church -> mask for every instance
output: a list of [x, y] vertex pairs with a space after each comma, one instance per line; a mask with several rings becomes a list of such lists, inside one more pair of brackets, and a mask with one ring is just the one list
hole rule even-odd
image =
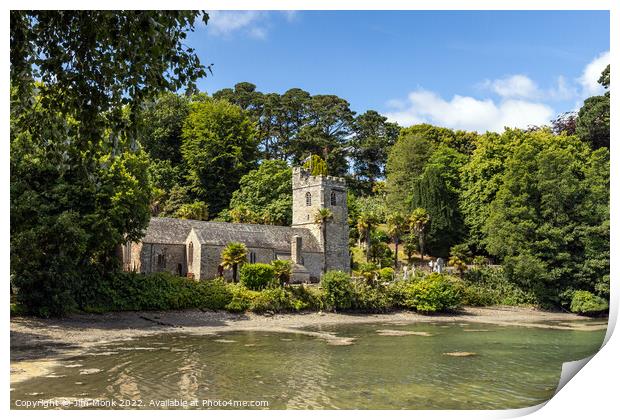
[[[282, 226], [215, 222], [159, 217], [152, 217], [145, 234], [140, 242], [127, 243], [123, 247], [123, 270], [143, 273], [166, 272], [198, 279], [212, 279], [222, 272], [225, 278], [232, 278], [232, 270], [222, 270], [220, 264], [222, 251], [228, 243], [237, 242], [245, 244], [248, 249], [248, 263], [269, 263], [274, 260], [292, 260], [291, 282], [297, 283], [318, 282], [325, 271], [334, 270], [350, 272], [350, 257], [348, 247], [349, 232], [346, 184], [343, 178], [328, 176], [314, 176], [301, 167], [295, 167], [292, 172], [293, 208], [292, 226]], [[324, 230], [315, 220], [316, 213], [323, 208], [329, 208], [334, 216], [326, 224]]]

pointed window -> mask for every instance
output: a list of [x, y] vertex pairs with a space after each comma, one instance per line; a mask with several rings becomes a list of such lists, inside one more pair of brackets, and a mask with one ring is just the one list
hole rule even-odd
[[306, 206], [311, 206], [312, 204], [312, 197], [310, 192], [307, 192], [306, 195]]
[[331, 206], [336, 206], [337, 204], [336, 193], [332, 191], [331, 194], [330, 200], [331, 204]]
[[193, 242], [190, 242], [188, 246], [188, 265], [191, 271], [192, 268], [193, 262]]

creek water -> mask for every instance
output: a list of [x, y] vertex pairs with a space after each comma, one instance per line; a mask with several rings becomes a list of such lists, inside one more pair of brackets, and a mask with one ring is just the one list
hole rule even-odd
[[[552, 397], [558, 384], [562, 363], [587, 357], [599, 349], [605, 334], [604, 321], [580, 321], [557, 325], [568, 329], [537, 328], [473, 323], [362, 324], [314, 327], [299, 333], [244, 331], [207, 335], [170, 333], [105, 344], [60, 362], [51, 373], [14, 384], [11, 393], [12, 408], [19, 408], [15, 401], [59, 399], [109, 400], [133, 408], [170, 408], [170, 400], [198, 401], [196, 408], [208, 408], [207, 404], [241, 404], [233, 401], [267, 401], [270, 409], [500, 409], [527, 407], [541, 403]], [[315, 332], [354, 339], [347, 345], [336, 345]], [[593, 325], [600, 325], [600, 330], [587, 330]]]

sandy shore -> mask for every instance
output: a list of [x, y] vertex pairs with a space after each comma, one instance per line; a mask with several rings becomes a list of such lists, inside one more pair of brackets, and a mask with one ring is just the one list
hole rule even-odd
[[[230, 331], [252, 330], [313, 335], [323, 339], [333, 345], [350, 345], [352, 339], [331, 334], [301, 330], [306, 327], [364, 323], [385, 323], [404, 324], [422, 322], [468, 322], [541, 328], [590, 330], [606, 328], [607, 319], [598, 319], [586, 325], [574, 322], [588, 319], [574, 314], [558, 312], [549, 312], [526, 308], [507, 307], [474, 308], [469, 306], [457, 313], [428, 316], [406, 311], [383, 314], [366, 314], [316, 313], [261, 315], [253, 314], [233, 314], [225, 312], [205, 312], [197, 310], [154, 312], [134, 312], [75, 315], [60, 319], [40, 319], [28, 317], [15, 317], [11, 319], [11, 383], [46, 374], [60, 360], [81, 353], [87, 348], [109, 342], [134, 339], [142, 336], [165, 333], [178, 333], [206, 335]], [[553, 324], [548, 321], [559, 321]]]

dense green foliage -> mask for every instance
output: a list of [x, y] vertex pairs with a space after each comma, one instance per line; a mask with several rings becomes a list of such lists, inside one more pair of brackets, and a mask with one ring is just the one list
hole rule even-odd
[[347, 309], [351, 308], [353, 301], [353, 297], [354, 293], [350, 278], [346, 273], [339, 271], [329, 271], [321, 278], [321, 286], [325, 293], [325, 300], [328, 307], [334, 310]]
[[96, 287], [105, 275], [117, 270], [116, 248], [127, 240], [138, 240], [148, 222], [151, 192], [147, 173], [148, 158], [138, 147], [140, 128], [136, 112], [144, 102], [163, 90], [177, 90], [186, 85], [191, 87], [205, 72], [194, 52], [184, 46], [186, 32], [192, 30], [198, 13], [189, 11], [11, 11], [11, 272], [19, 303], [25, 305], [29, 311], [44, 316], [59, 315], [80, 305], [77, 295], [84, 289]]
[[497, 269], [484, 267], [470, 270], [465, 273], [464, 280], [465, 287], [462, 301], [463, 305], [479, 306], [500, 305], [534, 305], [538, 303], [536, 296], [530, 292], [510, 281], [503, 269]]
[[[247, 264], [248, 278], [276, 278], [275, 284], [251, 280], [228, 289], [230, 310], [298, 310], [302, 307], [380, 311], [395, 306], [427, 311], [452, 309], [456, 294], [467, 304], [532, 304], [571, 307], [580, 312], [609, 300], [610, 70], [607, 66], [599, 81], [607, 92], [586, 100], [578, 113], [561, 115], [548, 126], [481, 134], [419, 124], [403, 129], [371, 109], [356, 116], [345, 99], [329, 94], [312, 95], [295, 87], [283, 93], [261, 93], [248, 81], [209, 95], [195, 91], [195, 80], [207, 73], [192, 49], [185, 46], [185, 38], [200, 15], [206, 23], [207, 15], [190, 11], [12, 11], [11, 16], [11, 161], [11, 280], [19, 307], [47, 317], [84, 307], [93, 291], [118, 282], [120, 244], [141, 239], [150, 216], [285, 225], [291, 224], [291, 165], [305, 164], [315, 174], [347, 177], [351, 247], [358, 258], [354, 267], [366, 281], [350, 283], [346, 273], [325, 273], [321, 293], [274, 287], [290, 278], [290, 267], [274, 263], [260, 275]], [[174, 297], [192, 283], [148, 277], [143, 287], [131, 276], [127, 287], [144, 288], [145, 302], [104, 303], [103, 307], [183, 307], [197, 304]], [[404, 249], [408, 264], [424, 264], [425, 256], [445, 258], [464, 281], [438, 276], [393, 283], [403, 264], [398, 253]], [[248, 258], [244, 244], [231, 244], [222, 255], [222, 264], [235, 275]], [[326, 208], [313, 216], [324, 240], [333, 213]], [[500, 271], [482, 267], [491, 263], [503, 266]]]
[[435, 273], [433, 273], [425, 277], [407, 282], [401, 282], [392, 287], [397, 288], [398, 299], [394, 302], [395, 306], [403, 307], [425, 313], [439, 312], [455, 309], [460, 306], [464, 287], [459, 282], [447, 276]]
[[323, 176], [328, 175], [328, 171], [327, 164], [325, 160], [316, 154], [312, 154], [306, 158], [302, 168], [306, 169], [312, 176]]
[[588, 315], [596, 315], [608, 310], [609, 306], [606, 300], [587, 291], [583, 291], [579, 290], [574, 292], [571, 302], [570, 309], [573, 312]]
[[355, 190], [363, 194], [371, 194], [376, 181], [385, 178], [388, 152], [395, 142], [401, 128], [395, 123], [387, 122], [387, 118], [372, 110], [356, 117], [353, 123], [354, 136], [350, 142], [353, 149], [351, 156], [353, 163], [352, 168], [353, 172], [352, 183]]
[[186, 278], [178, 277], [165, 273], [142, 275], [134, 273], [117, 273], [107, 277], [94, 290], [87, 292], [93, 295], [84, 296], [82, 309], [88, 312], [123, 311], [156, 310], [185, 309], [195, 308], [216, 310], [225, 308], [232, 299], [232, 294], [228, 285], [219, 279], [206, 282], [199, 282]]
[[607, 91], [604, 95], [591, 97], [585, 100], [584, 104], [579, 111], [577, 117], [575, 125], [575, 133], [583, 140], [589, 143], [595, 149], [602, 147], [610, 148], [610, 66], [608, 65], [598, 81]]
[[601, 149], [592, 153], [587, 145], [575, 138], [562, 135], [557, 136], [542, 130], [525, 135], [517, 140], [505, 161], [500, 185], [488, 208], [489, 217], [482, 228], [483, 242], [490, 254], [502, 258], [506, 271], [513, 282], [534, 292], [541, 302], [559, 303], [557, 296], [567, 288], [586, 288], [592, 290], [601, 282], [608, 271], [608, 207], [591, 208], [595, 202], [592, 195], [604, 200], [600, 193], [608, 189], [609, 175], [607, 149]]
[[187, 177], [191, 192], [208, 204], [213, 213], [218, 213], [227, 207], [234, 191], [238, 188], [241, 177], [256, 167], [257, 156], [254, 124], [240, 108], [225, 101], [217, 100], [192, 103], [183, 127], [181, 152], [188, 169]]
[[252, 264], [244, 264], [240, 271], [240, 283], [247, 288], [251, 290], [259, 291], [268, 287], [276, 285], [276, 276], [274, 267], [272, 265], [260, 263], [254, 263]]
[[228, 212], [228, 216], [233, 222], [290, 225], [292, 221], [292, 188], [291, 181], [292, 171], [286, 162], [279, 160], [267, 160], [262, 162], [258, 168], [249, 172], [240, 179], [239, 188], [233, 193]]
[[338, 310], [352, 309], [367, 312], [383, 312], [398, 308], [405, 308], [427, 313], [450, 310], [459, 305], [462, 288], [457, 281], [445, 276], [434, 274], [408, 282], [400, 281], [386, 286], [379, 284], [370, 284], [364, 281], [352, 281], [348, 275], [340, 272], [328, 272], [321, 287], [291, 286], [281, 287], [272, 284], [260, 290], [253, 290], [240, 283], [226, 283], [220, 279], [199, 281], [173, 276], [166, 273], [151, 274], [146, 276], [132, 273], [119, 273], [109, 278], [83, 299], [87, 304], [82, 309], [89, 312], [188, 309], [194, 308], [214, 310], [225, 309], [232, 312], [294, 312], [306, 310], [318, 311], [323, 309]]
[[369, 284], [367, 281], [355, 281], [353, 284], [353, 291], [352, 308], [366, 312], [385, 312], [392, 308], [391, 298], [385, 286]]

